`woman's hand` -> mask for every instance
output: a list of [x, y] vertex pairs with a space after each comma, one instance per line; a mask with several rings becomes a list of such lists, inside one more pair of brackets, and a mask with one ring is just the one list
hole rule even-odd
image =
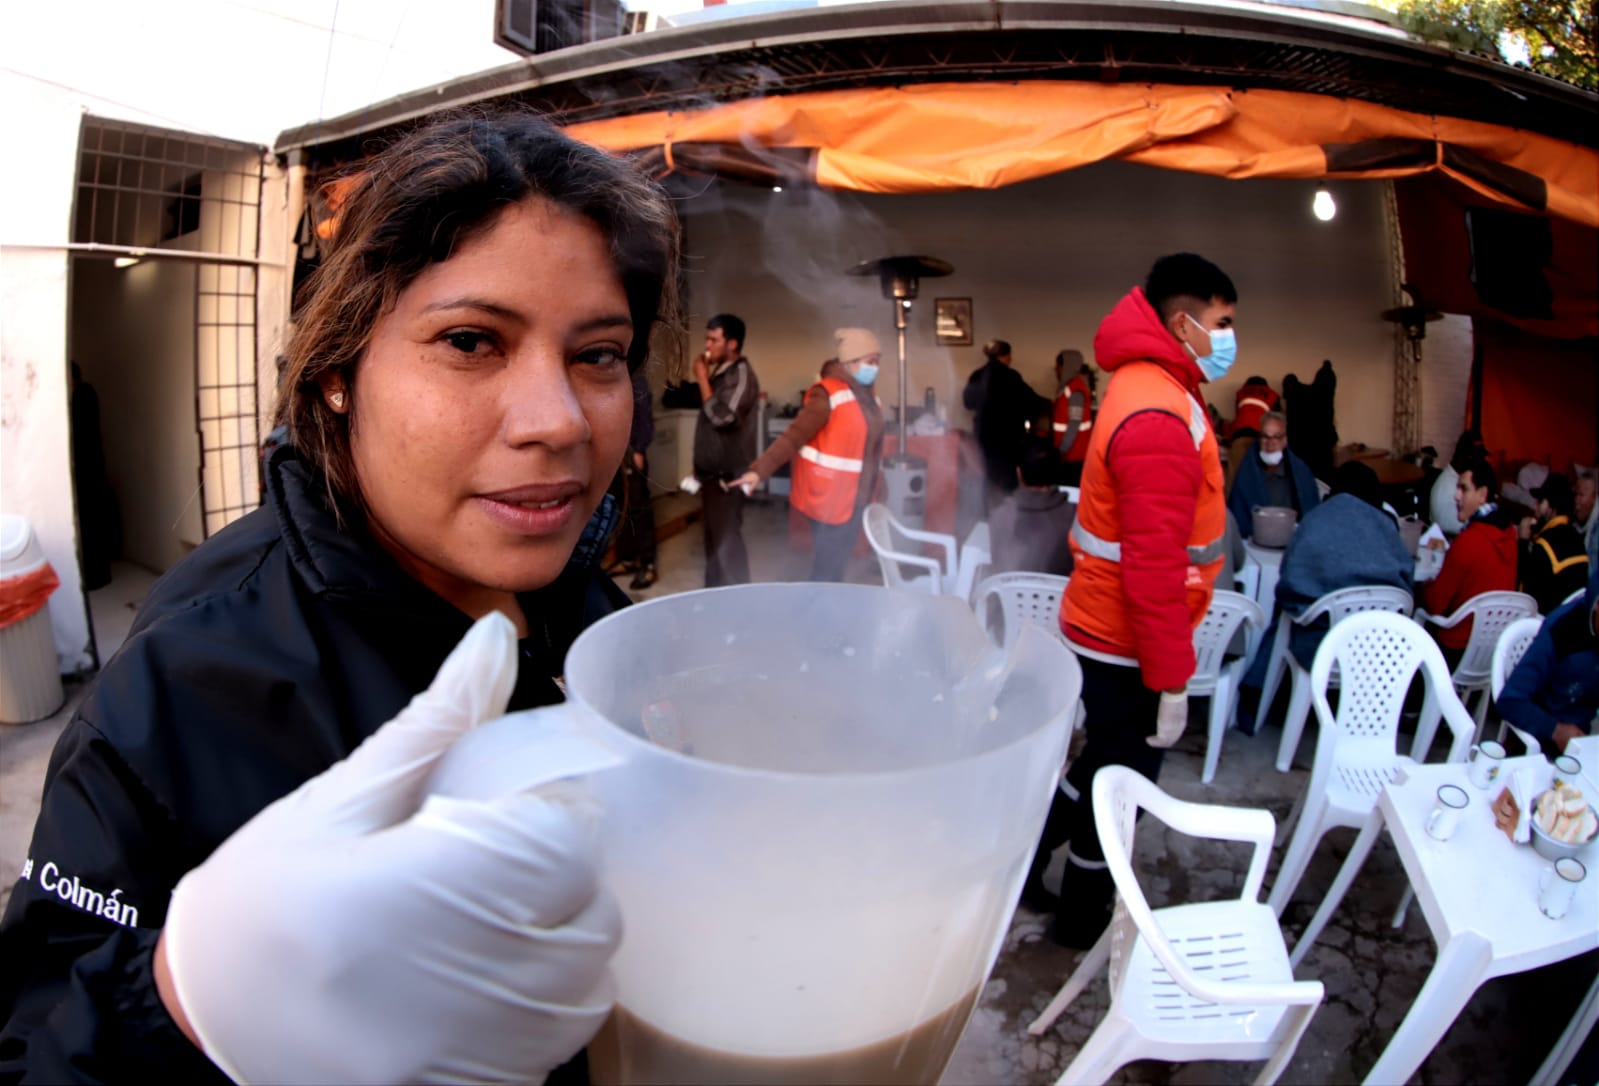
[[761, 476], [756, 472], [751, 470], [726, 485], [727, 489], [742, 488], [747, 497], [754, 489], [761, 484]]
[[607, 965], [620, 935], [619, 911], [595, 880], [590, 834], [582, 817], [555, 797], [531, 792], [488, 803], [423, 795], [439, 757], [465, 732], [503, 713], [516, 679], [516, 642], [510, 624], [497, 613], [479, 621], [445, 662], [432, 686], [347, 758], [258, 814], [180, 882], [173, 896], [156, 963], [159, 992], [177, 1022], [224, 1071], [239, 1082], [536, 1081], [587, 1043], [609, 1013], [612, 997]]

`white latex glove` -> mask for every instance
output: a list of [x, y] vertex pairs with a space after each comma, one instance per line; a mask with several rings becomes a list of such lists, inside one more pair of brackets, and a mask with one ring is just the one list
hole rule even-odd
[[1170, 748], [1180, 739], [1186, 727], [1188, 715], [1187, 696], [1186, 692], [1178, 692], [1162, 691], [1160, 698], [1156, 726], [1156, 734], [1147, 738], [1146, 742], [1152, 747], [1161, 748]]
[[431, 687], [348, 757], [256, 816], [178, 883], [162, 938], [176, 996], [206, 1054], [236, 1081], [247, 1083], [349, 1083], [537, 1081], [584, 1046], [604, 1021], [613, 1001], [607, 963], [619, 939], [620, 917], [614, 901], [597, 887], [587, 820], [552, 794], [526, 793], [487, 803], [423, 796], [432, 767], [458, 736], [504, 711], [516, 677], [516, 633], [503, 615], [480, 620], [445, 661]]

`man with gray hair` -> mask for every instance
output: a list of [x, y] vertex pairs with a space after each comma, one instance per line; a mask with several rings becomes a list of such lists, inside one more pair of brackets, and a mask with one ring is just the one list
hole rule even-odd
[[1228, 505], [1245, 539], [1251, 538], [1253, 523], [1252, 510], [1257, 507], [1292, 508], [1302, 518], [1320, 503], [1320, 494], [1314, 477], [1308, 465], [1288, 448], [1287, 419], [1281, 412], [1271, 411], [1261, 416], [1259, 437], [1252, 451], [1246, 453], [1236, 473], [1228, 499]]

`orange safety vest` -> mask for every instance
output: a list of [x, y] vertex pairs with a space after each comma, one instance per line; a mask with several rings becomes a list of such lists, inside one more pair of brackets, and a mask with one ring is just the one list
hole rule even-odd
[[1058, 449], [1070, 427], [1070, 398], [1074, 392], [1080, 392], [1084, 400], [1083, 414], [1075, 440], [1069, 448], [1060, 449], [1062, 460], [1070, 462], [1081, 462], [1086, 458], [1094, 417], [1093, 395], [1084, 377], [1080, 374], [1068, 382], [1065, 388], [1054, 402], [1053, 417], [1053, 429], [1055, 443]]
[[1231, 428], [1234, 433], [1242, 430], [1259, 431], [1264, 414], [1275, 409], [1279, 402], [1278, 394], [1268, 386], [1257, 384], [1249, 384], [1240, 387], [1235, 397], [1235, 416]]
[[1191, 628], [1197, 628], [1210, 606], [1214, 582], [1223, 564], [1226, 522], [1224, 483], [1217, 442], [1206, 408], [1173, 377], [1154, 362], [1134, 361], [1119, 367], [1111, 378], [1085, 462], [1076, 520], [1070, 536], [1075, 568], [1061, 603], [1061, 622], [1129, 656], [1135, 655], [1133, 634], [1123, 591], [1120, 547], [1121, 531], [1120, 498], [1111, 482], [1106, 454], [1119, 425], [1132, 414], [1153, 409], [1177, 416], [1190, 430], [1202, 471], [1202, 483], [1187, 543], [1189, 565], [1186, 579]]
[[860, 485], [868, 432], [868, 422], [851, 386], [840, 378], [824, 377], [817, 383], [828, 393], [830, 409], [828, 421], [799, 451], [792, 468], [791, 505], [807, 517], [824, 524], [844, 524], [853, 514]]

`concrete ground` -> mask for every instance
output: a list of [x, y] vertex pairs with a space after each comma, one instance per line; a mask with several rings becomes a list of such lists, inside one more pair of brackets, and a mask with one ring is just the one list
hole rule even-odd
[[[1383, 840], [1297, 976], [1324, 981], [1328, 994], [1281, 1080], [1287, 1083], [1340, 1083], [1361, 1081], [1392, 1035], [1432, 967], [1436, 952], [1418, 906], [1398, 932], [1388, 924], [1405, 884], [1393, 846]], [[950, 1086], [1039, 1086], [1055, 1081], [1096, 1026], [1108, 1003], [1104, 979], [1095, 982], [1043, 1038], [1029, 1038], [1025, 1029], [1074, 969], [1079, 956], [1041, 938], [1048, 917], [1019, 908], [990, 979], [943, 1079]], [[1599, 952], [1547, 968], [1494, 980], [1481, 988], [1412, 1081], [1425, 1084], [1526, 1082], [1541, 1064], [1599, 969]], [[1198, 704], [1190, 731], [1166, 759], [1161, 786], [1183, 799], [1269, 809], [1281, 824], [1305, 782], [1312, 743], [1308, 737], [1295, 770], [1279, 775], [1272, 765], [1280, 732], [1273, 725], [1254, 737], [1229, 732], [1213, 785], [1198, 783], [1204, 744]], [[1138, 826], [1134, 860], [1152, 906], [1236, 895], [1247, 861], [1246, 847], [1186, 838], [1145, 817]], [[48, 720], [24, 726], [0, 726], [0, 873], [20, 870], [51, 746], [83, 688], [72, 683], [64, 710]], [[808, 570], [809, 556], [788, 549], [786, 505], [753, 503], [744, 524], [755, 580], [800, 579]], [[119, 564], [113, 585], [90, 595], [103, 659], [110, 657], [153, 579], [148, 573]], [[1240, 1083], [1254, 1080], [1259, 1064], [1141, 1062], [1122, 1068], [1112, 1081], [1142, 1084]], [[630, 594], [641, 600], [702, 587], [703, 552], [698, 524], [662, 543], [658, 584]], [[1353, 829], [1329, 833], [1283, 920], [1291, 942], [1308, 922], [1354, 837]], [[1599, 1079], [1599, 1045], [1592, 1037], [1564, 1082], [1593, 1083]], [[857, 555], [849, 579], [879, 584], [875, 561]], [[10, 875], [0, 890], [0, 906], [10, 894]], [[1058, 878], [1058, 856], [1047, 879]]]

